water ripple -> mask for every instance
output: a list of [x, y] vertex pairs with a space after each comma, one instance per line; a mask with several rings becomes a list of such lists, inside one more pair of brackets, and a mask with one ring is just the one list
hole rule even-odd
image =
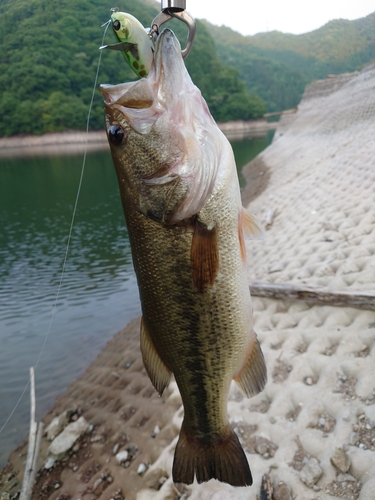
[[[0, 246], [0, 398], [2, 405], [0, 416], [0, 428], [11, 412], [27, 381], [29, 366], [35, 364], [46, 337], [60, 281], [74, 199], [78, 182], [81, 157], [70, 159], [67, 165], [51, 158], [20, 162], [2, 161], [0, 165], [0, 224], [2, 234]], [[50, 334], [39, 366], [36, 372], [37, 400], [39, 412], [44, 413], [57, 394], [83, 370], [109, 338], [140, 312], [138, 293], [133, 271], [128, 238], [120, 203], [117, 184], [110, 158], [100, 155], [89, 155], [85, 174], [87, 178], [83, 185], [64, 276]], [[27, 430], [28, 400], [26, 396], [9, 425], [13, 431], [5, 431], [0, 436], [0, 463], [4, 463], [8, 453]], [[89, 333], [90, 341], [85, 341]]]

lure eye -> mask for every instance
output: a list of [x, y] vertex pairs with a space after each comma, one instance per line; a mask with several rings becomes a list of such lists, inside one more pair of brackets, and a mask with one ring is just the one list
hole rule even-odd
[[117, 32], [120, 29], [121, 25], [120, 21], [116, 20], [113, 23], [113, 27]]
[[109, 129], [108, 134], [109, 140], [113, 145], [117, 146], [121, 144], [124, 138], [124, 133], [122, 129], [118, 126], [111, 126]]

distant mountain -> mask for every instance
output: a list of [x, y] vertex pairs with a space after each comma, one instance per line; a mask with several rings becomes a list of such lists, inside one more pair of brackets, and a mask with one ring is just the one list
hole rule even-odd
[[[40, 134], [45, 132], [84, 129], [98, 62], [100, 47], [104, 30], [101, 25], [109, 19], [110, 8], [114, 6], [113, 0], [0, 0], [0, 136], [23, 134]], [[239, 76], [239, 72], [228, 67], [218, 57], [214, 42], [206, 27], [198, 21], [196, 38], [190, 55], [186, 63], [193, 80], [202, 91], [215, 118], [220, 121], [255, 118], [263, 115], [266, 104], [257, 96], [251, 96]], [[136, 79], [135, 74], [130, 70], [121, 54], [116, 51], [103, 51], [98, 83], [109, 83], [113, 84]], [[151, 0], [121, 0], [118, 5], [122, 11], [131, 13], [147, 28], [159, 11], [159, 4]], [[103, 100], [97, 91], [89, 128], [94, 129], [103, 128]], [[185, 44], [186, 32], [184, 24], [174, 20], [168, 24]], [[115, 43], [114, 36], [110, 27], [104, 43]]]
[[285, 34], [277, 31], [267, 32], [245, 37], [225, 26], [218, 27], [204, 21], [205, 25], [214, 39], [219, 55], [224, 63], [238, 69], [249, 91], [258, 94], [266, 101], [268, 110], [273, 111], [295, 106], [299, 102], [305, 85], [314, 80], [324, 78], [328, 75], [358, 70], [365, 64], [375, 58], [375, 12], [365, 17], [354, 21], [342, 20], [335, 20], [314, 31], [300, 35]]

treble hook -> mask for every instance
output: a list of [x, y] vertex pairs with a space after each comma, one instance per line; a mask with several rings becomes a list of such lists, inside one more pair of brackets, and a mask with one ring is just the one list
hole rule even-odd
[[181, 52], [183, 58], [187, 57], [191, 49], [195, 35], [196, 29], [196, 24], [193, 18], [185, 11], [186, 7], [186, 0], [161, 0], [161, 12], [156, 16], [152, 22], [149, 34], [155, 41], [160, 31], [160, 27], [165, 23], [171, 19], [174, 18], [178, 19], [185, 23], [188, 27], [188, 33], [186, 42], [186, 46]]

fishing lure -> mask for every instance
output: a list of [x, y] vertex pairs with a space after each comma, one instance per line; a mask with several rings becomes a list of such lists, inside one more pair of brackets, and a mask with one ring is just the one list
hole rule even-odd
[[122, 12], [116, 7], [111, 9], [111, 16], [108, 22], [112, 24], [113, 31], [119, 43], [102, 46], [99, 49], [109, 49], [118, 50], [122, 52], [126, 60], [135, 73], [140, 77], [146, 77], [150, 71], [153, 60], [154, 49], [154, 45], [160, 33], [160, 29], [161, 25], [174, 18], [178, 19], [186, 24], [188, 28], [188, 34], [186, 42], [186, 47], [181, 51], [183, 59], [187, 57], [191, 49], [196, 30], [196, 25], [194, 19], [185, 11], [186, 5], [186, 0], [162, 0], [161, 4], [162, 10], [155, 18], [152, 23], [150, 29], [146, 30], [140, 22], [135, 17], [130, 14]]
[[146, 77], [150, 71], [153, 59], [154, 47], [154, 42], [142, 24], [132, 15], [124, 12], [119, 12], [116, 7], [111, 10], [111, 17], [110, 19], [114, 33], [119, 43], [100, 47], [100, 49], [108, 48], [106, 49], [120, 50], [123, 54], [125, 59], [136, 74], [140, 77]]

